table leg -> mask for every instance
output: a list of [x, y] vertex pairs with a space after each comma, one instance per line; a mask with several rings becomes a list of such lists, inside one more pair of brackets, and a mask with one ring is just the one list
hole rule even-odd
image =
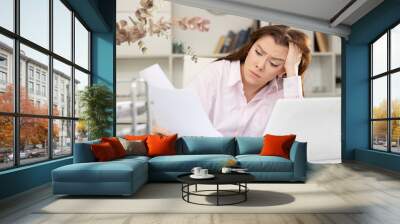
[[247, 191], [248, 193], [247, 185], [247, 181], [245, 184], [245, 201], [247, 201]]
[[219, 206], [219, 184], [217, 184], [217, 206]]
[[195, 192], [197, 192], [198, 191], [197, 186], [197, 184], [195, 184]]
[[190, 202], [189, 198], [190, 192], [190, 184], [188, 184], [187, 187], [187, 192], [188, 190], [187, 197], [187, 201]]

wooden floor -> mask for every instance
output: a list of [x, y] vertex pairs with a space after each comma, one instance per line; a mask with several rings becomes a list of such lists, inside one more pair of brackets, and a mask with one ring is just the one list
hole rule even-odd
[[169, 224], [192, 223], [205, 224], [209, 223], [214, 224], [226, 223], [231, 224], [244, 223], [248, 224], [257, 223], [302, 223], [306, 224], [319, 223], [359, 223], [400, 224], [400, 174], [391, 172], [357, 163], [344, 163], [346, 164], [322, 165], [311, 165], [308, 175], [308, 182], [319, 184], [347, 201], [362, 201], [368, 205], [363, 209], [361, 213], [353, 214], [243, 214], [131, 214], [38, 214], [32, 213], [35, 209], [48, 203], [54, 200], [49, 185], [43, 186], [33, 190], [8, 199], [0, 202], [0, 223], [4, 223], [8, 224], [15, 223], [43, 224], [56, 223], [85, 223], [126, 224], [131, 223], [144, 224], [171, 223]]

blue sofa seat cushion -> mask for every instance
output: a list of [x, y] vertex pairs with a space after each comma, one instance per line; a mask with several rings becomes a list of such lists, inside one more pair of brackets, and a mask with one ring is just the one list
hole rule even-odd
[[207, 155], [181, 155], [165, 156], [161, 156], [155, 157], [149, 160], [149, 170], [152, 172], [160, 171], [165, 172], [190, 172], [193, 167], [202, 167], [208, 169], [213, 172], [219, 171], [225, 164], [226, 166], [227, 161], [231, 159], [236, 159], [230, 155], [225, 155], [209, 154]]
[[292, 161], [282, 157], [272, 156], [249, 155], [239, 155], [235, 157], [238, 161], [241, 168], [247, 168], [249, 172], [293, 172], [293, 165]]
[[235, 155], [235, 138], [231, 137], [215, 137], [193, 136], [182, 136], [177, 142], [176, 146], [177, 150], [177, 154], [193, 155], [206, 154], [218, 154]]
[[53, 181], [62, 182], [132, 182], [132, 177], [135, 172], [147, 172], [147, 163], [139, 159], [123, 159], [119, 160], [105, 162], [101, 162], [79, 163], [67, 165], [56, 169], [52, 171]]

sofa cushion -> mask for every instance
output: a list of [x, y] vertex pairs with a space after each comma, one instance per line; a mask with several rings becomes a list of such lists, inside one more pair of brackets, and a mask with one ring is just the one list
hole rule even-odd
[[171, 155], [175, 155], [176, 153], [176, 146], [177, 134], [173, 134], [175, 135], [168, 135], [170, 136], [162, 135], [150, 135], [148, 136], [146, 141], [148, 149], [148, 153], [147, 155], [152, 157], [156, 156]]
[[127, 154], [123, 146], [117, 137], [104, 137], [102, 138], [101, 139], [102, 143], [104, 142], [108, 142], [112, 147], [114, 151], [117, 158], [121, 158], [126, 156]]
[[178, 140], [177, 145], [177, 154], [193, 155], [206, 154], [218, 154], [235, 155], [235, 139], [232, 137], [211, 137], [189, 136], [183, 136]]
[[167, 172], [171, 171], [178, 172], [190, 172], [193, 167], [202, 167], [208, 169], [212, 172], [218, 171], [226, 164], [229, 159], [236, 159], [230, 155], [223, 155], [207, 154], [205, 155], [184, 155], [164, 156], [154, 157], [149, 160], [149, 170], [153, 172], [156, 171], [160, 171]]
[[247, 168], [249, 172], [292, 172], [293, 170], [293, 163], [289, 160], [282, 157], [275, 156], [271, 156], [249, 155], [239, 155], [235, 157], [238, 161], [241, 168]]
[[263, 146], [263, 137], [238, 137], [236, 138], [237, 146], [236, 151], [236, 155], [253, 154], [258, 154], [260, 153]]
[[140, 140], [127, 140], [123, 138], [119, 138], [119, 139], [125, 150], [127, 156], [130, 155], [135, 155], [146, 156], [147, 154], [147, 149], [146, 144], [144, 141]]
[[290, 159], [290, 150], [293, 143], [295, 141], [296, 135], [292, 134], [288, 135], [276, 135], [266, 134], [264, 137], [264, 142], [263, 147], [261, 150], [260, 155], [265, 156], [278, 156], [283, 157], [287, 159]]
[[147, 171], [146, 167], [147, 163], [139, 159], [133, 159], [127, 160], [121, 159], [123, 160], [117, 160], [105, 162], [101, 162], [81, 163], [72, 164], [60, 167], [52, 171], [53, 181], [64, 182], [128, 182], [132, 181], [133, 173], [138, 172], [142, 172]]
[[101, 162], [113, 160], [117, 158], [118, 158], [115, 151], [110, 143], [106, 142], [104, 142], [97, 144], [93, 144], [91, 145], [91, 149], [96, 159], [96, 161], [100, 161]]

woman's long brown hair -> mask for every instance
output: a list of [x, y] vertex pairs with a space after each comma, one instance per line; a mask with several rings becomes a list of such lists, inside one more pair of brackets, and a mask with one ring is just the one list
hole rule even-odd
[[309, 37], [304, 33], [300, 31], [296, 30], [284, 25], [272, 25], [268, 26], [265, 26], [258, 29], [251, 33], [248, 42], [244, 44], [241, 48], [224, 57], [219, 58], [215, 61], [223, 60], [234, 61], [239, 60], [243, 64], [245, 60], [249, 51], [255, 42], [259, 39], [265, 36], [270, 36], [274, 39], [276, 44], [288, 47], [290, 42], [292, 42], [298, 46], [302, 52], [302, 58], [299, 67], [298, 73], [303, 79], [304, 73], [311, 61], [311, 57], [310, 42]]

